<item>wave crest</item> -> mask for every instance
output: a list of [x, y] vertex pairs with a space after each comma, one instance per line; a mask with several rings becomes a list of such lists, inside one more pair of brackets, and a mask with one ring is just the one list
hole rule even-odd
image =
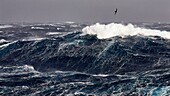
[[157, 30], [149, 29], [148, 29], [137, 27], [131, 24], [126, 25], [114, 23], [106, 24], [108, 25], [97, 23], [94, 25], [88, 26], [82, 29], [83, 33], [91, 35], [97, 35], [97, 38], [101, 39], [105, 39], [113, 37], [118, 36], [124, 37], [129, 36], [141, 35], [146, 36], [159, 36], [166, 39], [170, 39], [170, 32]]

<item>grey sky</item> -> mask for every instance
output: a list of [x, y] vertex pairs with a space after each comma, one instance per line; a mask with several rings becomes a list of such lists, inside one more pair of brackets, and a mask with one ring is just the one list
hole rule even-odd
[[[67, 21], [84, 22], [111, 22], [115, 21], [136, 22], [170, 22], [170, 0], [0, 0], [0, 23], [3, 22], [63, 22]], [[113, 12], [115, 8], [118, 8], [118, 13], [115, 17]]]

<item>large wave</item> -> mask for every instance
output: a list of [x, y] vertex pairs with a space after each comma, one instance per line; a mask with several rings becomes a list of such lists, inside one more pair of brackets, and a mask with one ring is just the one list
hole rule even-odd
[[124, 37], [129, 36], [141, 35], [146, 36], [159, 36], [166, 39], [170, 39], [170, 32], [157, 30], [149, 29], [148, 29], [137, 27], [131, 24], [126, 25], [114, 23], [106, 24], [107, 25], [103, 24], [97, 23], [94, 25], [88, 26], [82, 29], [82, 30], [85, 34], [96, 35], [98, 35], [96, 36], [100, 39], [104, 39], [113, 37], [118, 36]]
[[[170, 36], [166, 31], [170, 31], [170, 24], [154, 24], [146, 25], [141, 23], [136, 26], [142, 26], [149, 29], [140, 28], [133, 25], [114, 24], [114, 23], [106, 25], [98, 24], [84, 28], [87, 25], [80, 25], [80, 27], [75, 27], [76, 25], [65, 23], [67, 24], [51, 25], [42, 24], [22, 26], [12, 25], [15, 27], [2, 29], [0, 43], [0, 95], [4, 96], [17, 95], [39, 96], [44, 95], [50, 95], [57, 96], [55, 95], [87, 96], [85, 95], [96, 96], [110, 95], [119, 96], [161, 96], [165, 95], [170, 96], [170, 39], [163, 39], [166, 37]], [[97, 35], [97, 37], [93, 35], [82, 35], [82, 27], [84, 33]], [[45, 28], [42, 30], [36, 30], [40, 27]], [[103, 39], [115, 36], [117, 37], [109, 39]], [[146, 36], [155, 36], [151, 38], [145, 37]], [[145, 36], [135, 36], [140, 34]], [[38, 28], [33, 30], [32, 27]], [[11, 38], [10, 34], [14, 34]], [[165, 31], [158, 31], [160, 30], [167, 30]], [[151, 30], [156, 29], [158, 30]]]

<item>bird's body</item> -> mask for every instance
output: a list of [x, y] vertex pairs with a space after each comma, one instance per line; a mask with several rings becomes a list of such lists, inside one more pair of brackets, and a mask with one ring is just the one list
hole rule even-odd
[[115, 14], [113, 15], [116, 15], [118, 11], [117, 7], [115, 11], [114, 10]]

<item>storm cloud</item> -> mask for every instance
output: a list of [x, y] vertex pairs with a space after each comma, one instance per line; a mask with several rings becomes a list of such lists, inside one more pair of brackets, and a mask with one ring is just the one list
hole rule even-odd
[[[133, 22], [170, 22], [170, 0], [0, 0], [0, 22], [53, 22], [63, 22], [67, 21], [82, 22], [112, 22], [116, 21]], [[114, 16], [114, 12], [115, 8], [118, 8], [118, 14]]]

